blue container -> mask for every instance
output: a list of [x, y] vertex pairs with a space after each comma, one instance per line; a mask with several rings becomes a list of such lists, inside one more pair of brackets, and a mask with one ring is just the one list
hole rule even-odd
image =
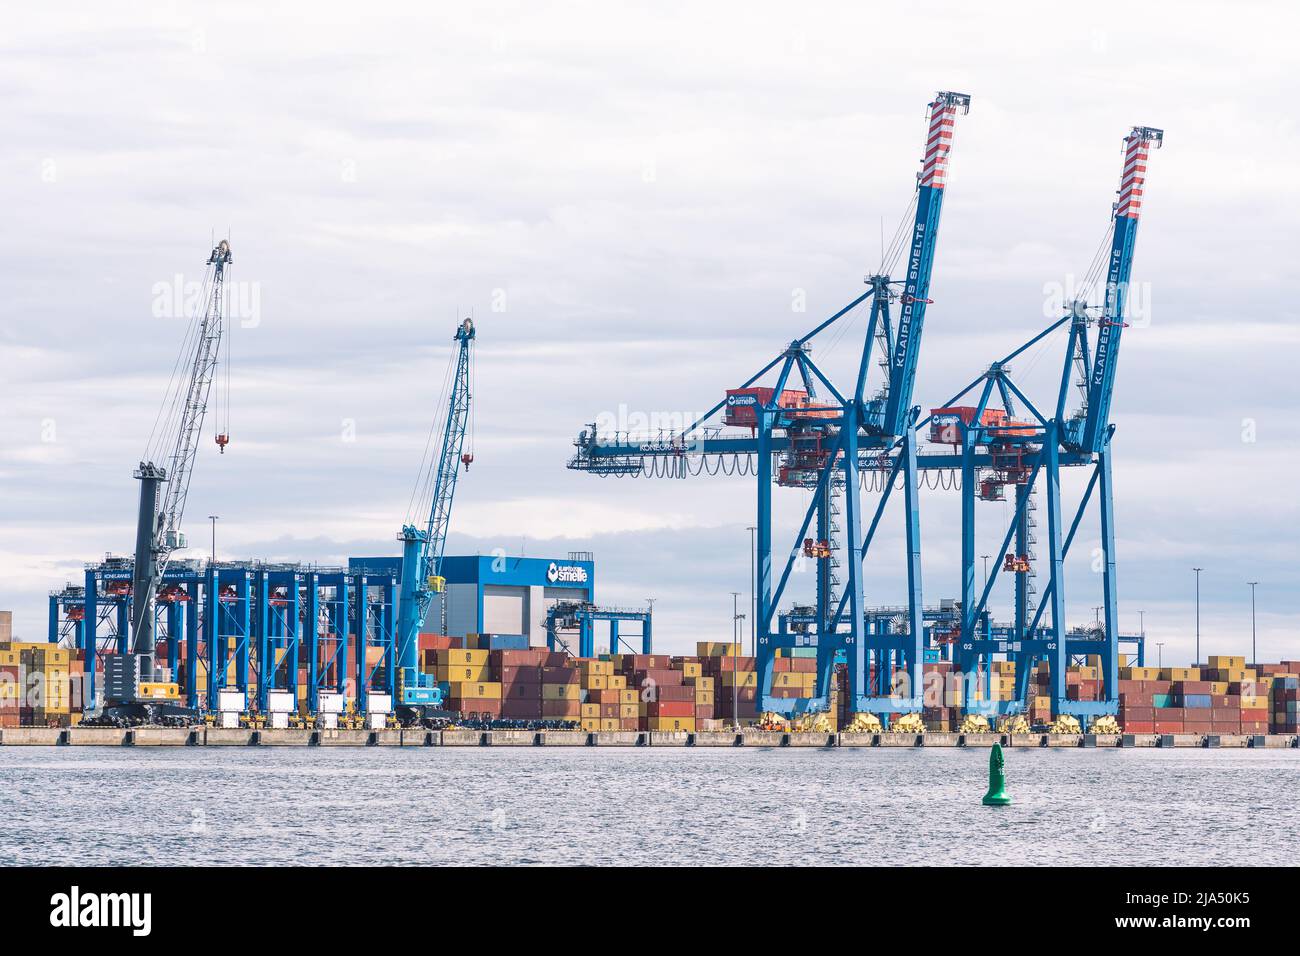
[[493, 634], [480, 634], [467, 639], [467, 644], [474, 649], [487, 650], [527, 650], [529, 645], [527, 636], [523, 635]]
[[1158, 708], [1168, 708], [1177, 706], [1174, 702], [1174, 695], [1170, 694], [1153, 694], [1152, 699], [1153, 707]]
[[1173, 706], [1179, 706], [1187, 708], [1207, 708], [1211, 707], [1211, 695], [1205, 694], [1174, 694], [1175, 702]]

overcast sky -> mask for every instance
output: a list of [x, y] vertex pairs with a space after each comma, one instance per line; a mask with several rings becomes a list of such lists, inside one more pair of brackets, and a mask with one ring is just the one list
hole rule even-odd
[[[206, 427], [185, 524], [200, 543], [218, 513], [218, 556], [340, 562], [349, 554], [394, 554], [459, 317], [472, 311], [479, 327], [473, 467], [460, 485], [448, 553], [595, 551], [599, 601], [626, 605], [654, 596], [658, 645], [671, 652], [730, 634], [731, 590], [748, 593], [753, 479], [603, 480], [565, 470], [575, 433], [599, 414], [703, 412], [796, 336], [856, 296], [912, 196], [928, 101], [939, 88], [971, 93], [972, 111], [958, 122], [915, 401], [932, 407], [1048, 322], [1053, 291], [1085, 271], [1108, 224], [1126, 130], [1135, 123], [1166, 129], [1165, 149], [1153, 154], [1133, 276], [1149, 318], [1127, 331], [1113, 410], [1121, 625], [1163, 642], [1165, 662], [1191, 658], [1194, 622], [1192, 566], [1203, 566], [1202, 629], [1209, 653], [1249, 653], [1249, 580], [1258, 580], [1260, 658], [1300, 657], [1297, 327], [1295, 7], [1283, 4], [1106, 5], [1052, 17], [1039, 4], [1009, 5], [999, 19], [977, 4], [884, 5], [692, 4], [367, 4], [316, 2], [291, 5], [239, 4], [26, 5], [0, 35], [0, 202], [0, 349], [5, 385], [0, 430], [0, 607], [12, 607], [20, 635], [44, 635], [47, 592], [81, 576], [84, 562], [132, 549], [139, 460], [185, 328], [167, 290], [199, 278], [214, 235], [230, 234], [246, 317], [231, 333], [232, 445], [219, 457]], [[958, 594], [957, 497], [937, 491], [923, 497], [926, 601]], [[869, 604], [904, 600], [900, 528], [887, 522], [866, 576]], [[1101, 592], [1088, 562], [1098, 534], [1091, 517], [1076, 544], [1067, 590], [1071, 624], [1091, 620]], [[1062, 335], [1012, 365], [1014, 376], [1048, 406], [1064, 345]], [[819, 360], [846, 378], [864, 333], [861, 316]], [[997, 553], [1005, 506], [982, 506], [980, 553]], [[792, 541], [805, 492], [780, 490], [781, 541]], [[993, 606], [1006, 619], [1010, 592], [999, 590]], [[1077, 496], [1084, 476], [1066, 476], [1067, 495]]]

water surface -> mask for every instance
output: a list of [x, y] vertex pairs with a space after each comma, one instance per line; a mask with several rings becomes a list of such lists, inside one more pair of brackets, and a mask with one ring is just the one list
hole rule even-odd
[[616, 749], [612, 748], [60, 749], [0, 747], [0, 862], [24, 864], [648, 864], [652, 865], [733, 864], [1293, 864], [1298, 852], [1300, 751], [1106, 750], [1007, 750], [1010, 808], [979, 806], [987, 781], [987, 751], [956, 749]]

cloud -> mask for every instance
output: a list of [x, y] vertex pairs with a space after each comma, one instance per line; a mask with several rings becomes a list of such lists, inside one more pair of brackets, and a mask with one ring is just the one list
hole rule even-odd
[[[11, 18], [0, 63], [9, 121], [0, 152], [0, 198], [14, 227], [0, 234], [0, 356], [8, 383], [0, 426], [0, 576], [24, 634], [43, 632], [45, 593], [107, 551], [130, 551], [137, 489], [132, 479], [180, 340], [181, 322], [152, 315], [156, 284], [199, 274], [212, 236], [232, 232], [235, 277], [259, 292], [260, 322], [231, 330], [232, 446], [220, 457], [205, 433], [186, 522], [197, 542], [216, 513], [220, 554], [337, 561], [351, 553], [394, 553], [459, 319], [472, 312], [479, 326], [474, 463], [459, 489], [450, 548], [596, 549], [600, 595], [625, 603], [657, 594], [664, 647], [730, 631], [730, 590], [748, 591], [752, 481], [602, 481], [564, 469], [577, 431], [600, 415], [702, 413], [799, 334], [858, 294], [912, 193], [927, 98], [942, 85], [975, 95], [957, 136], [915, 398], [934, 406], [1044, 325], [1045, 286], [1083, 273], [1109, 220], [1123, 135], [1133, 122], [1165, 127], [1168, 145], [1153, 157], [1134, 277], [1150, 289], [1151, 325], [1127, 333], [1114, 412], [1123, 625], [1134, 628], [1139, 607], [1170, 655], [1191, 655], [1189, 566], [1205, 565], [1204, 615], [1224, 643], [1241, 639], [1247, 580], [1259, 579], [1273, 648], [1296, 626], [1295, 506], [1286, 483], [1300, 466], [1294, 431], [1297, 274], [1290, 257], [1297, 124], [1278, 107], [1297, 92], [1284, 9], [1265, 32], [1214, 5], [1190, 5], [1179, 19], [1105, 3], [1084, 24], [1027, 6], [991, 31], [987, 10], [954, 3], [913, 11], [748, 5], [724, 11], [670, 4], [635, 12], [592, 3], [545, 13], [524, 3], [443, 9], [316, 2], [279, 13], [241, 2], [126, 16], [91, 3]], [[958, 583], [955, 496], [924, 495], [926, 596], [952, 596]], [[900, 530], [889, 516], [869, 576], [869, 602], [900, 601]], [[1016, 359], [1012, 374], [1046, 405], [1062, 369], [1056, 339]], [[839, 382], [855, 374], [865, 322], [856, 314], [814, 354]], [[1069, 583], [1073, 621], [1091, 618], [1090, 530]], [[1002, 506], [981, 507], [979, 554], [997, 550]], [[778, 493], [784, 539], [794, 535], [803, 496]]]

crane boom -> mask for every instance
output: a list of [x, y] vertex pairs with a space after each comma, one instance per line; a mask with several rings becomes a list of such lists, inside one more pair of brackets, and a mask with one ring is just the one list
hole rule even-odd
[[399, 602], [398, 665], [404, 675], [417, 668], [418, 634], [435, 592], [443, 591], [441, 567], [460, 465], [468, 466], [474, 456], [463, 451], [470, 410], [471, 346], [476, 334], [472, 320], [466, 318], [453, 337], [459, 346], [455, 361], [441, 446], [434, 461], [433, 484], [429, 515], [424, 528], [410, 524], [404, 525], [397, 538], [404, 544]]
[[1126, 327], [1124, 317], [1150, 146], [1159, 148], [1163, 141], [1163, 130], [1135, 125], [1125, 139], [1124, 161], [1117, 201], [1113, 208], [1113, 232], [1103, 311], [1099, 324], [1088, 380], [1084, 427], [1080, 444], [1083, 450], [1094, 453], [1100, 450], [1106, 433], [1116, 374], [1116, 367], [1122, 330]]
[[226, 268], [233, 262], [229, 243], [223, 239], [213, 248], [209, 258], [204, 297], [199, 314], [186, 376], [179, 380], [160, 419], [166, 422], [157, 447], [168, 452], [165, 467], [150, 460], [141, 461], [133, 476], [141, 481], [133, 577], [132, 628], [132, 652], [141, 657], [142, 679], [151, 678], [154, 642], [154, 612], [157, 587], [172, 551], [185, 547], [185, 539], [180, 529], [202, 425], [217, 364], [224, 323], [225, 305], [224, 287]]
[[929, 123], [921, 171], [918, 175], [916, 210], [898, 321], [889, 362], [888, 398], [884, 413], [883, 434], [891, 436], [902, 435], [910, 408], [933, 264], [955, 119], [959, 110], [963, 115], [969, 112], [971, 97], [965, 94], [941, 91], [929, 105]]

